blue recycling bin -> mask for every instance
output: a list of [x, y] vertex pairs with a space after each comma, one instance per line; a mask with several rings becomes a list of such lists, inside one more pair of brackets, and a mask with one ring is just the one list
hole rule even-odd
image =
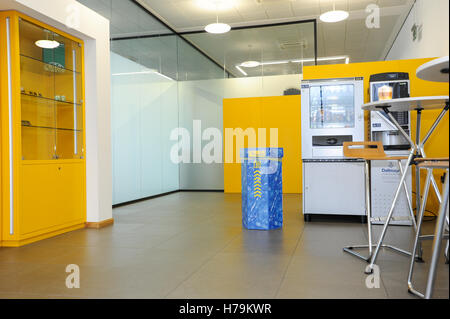
[[283, 221], [282, 194], [282, 166], [283, 148], [244, 148], [240, 150], [241, 164], [242, 196], [242, 217], [243, 225], [246, 229], [259, 230], [268, 230], [282, 227]]

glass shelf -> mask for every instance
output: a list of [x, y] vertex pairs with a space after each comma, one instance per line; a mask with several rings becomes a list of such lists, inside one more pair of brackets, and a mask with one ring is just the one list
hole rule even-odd
[[46, 100], [46, 101], [50, 101], [63, 104], [72, 105], [76, 105], [80, 106], [83, 104], [81, 103], [76, 103], [69, 101], [63, 101], [50, 98], [37, 95], [33, 95], [28, 93], [23, 93], [22, 91], [21, 95], [32, 98]]
[[34, 57], [28, 56], [24, 54], [20, 54], [21, 57], [34, 60], [43, 64], [51, 67], [55, 69], [54, 71], [48, 71], [49, 72], [59, 73], [55, 70], [58, 69], [64, 71], [73, 72], [71, 73], [81, 74], [80, 72], [70, 69], [46, 62]]
[[78, 132], [82, 132], [82, 130], [74, 129], [65, 128], [51, 127], [42, 126], [28, 125], [22, 124], [22, 127], [34, 128], [43, 129], [58, 130], [67, 131]]

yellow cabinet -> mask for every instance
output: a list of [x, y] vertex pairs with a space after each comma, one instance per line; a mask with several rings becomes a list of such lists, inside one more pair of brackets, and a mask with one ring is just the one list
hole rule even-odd
[[78, 228], [84, 227], [86, 219], [84, 123], [83, 50], [83, 41], [17, 12], [0, 12], [0, 66], [1, 138], [1, 177], [2, 181], [1, 198], [0, 246], [18, 246]]

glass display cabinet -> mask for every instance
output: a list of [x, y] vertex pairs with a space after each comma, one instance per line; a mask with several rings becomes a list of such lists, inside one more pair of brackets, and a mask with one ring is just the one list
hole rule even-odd
[[18, 246], [77, 228], [84, 227], [85, 219], [85, 179], [83, 55], [83, 41], [15, 11], [0, 12], [0, 62], [1, 69], [9, 72], [1, 72], [2, 140], [2, 175], [3, 185], [10, 186], [2, 188], [2, 246]]
[[[81, 44], [59, 34], [20, 18], [19, 24], [21, 114], [22, 160], [42, 160], [83, 158], [83, 125], [82, 108], [83, 104], [82, 93], [81, 64]], [[42, 39], [58, 44], [57, 48], [42, 48], [35, 43]]]

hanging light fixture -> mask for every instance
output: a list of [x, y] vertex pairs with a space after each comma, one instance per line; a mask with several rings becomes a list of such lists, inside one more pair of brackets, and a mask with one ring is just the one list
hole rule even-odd
[[257, 61], [247, 61], [242, 63], [241, 62], [240, 66], [248, 68], [252, 68], [257, 67], [261, 65], [261, 63]]
[[231, 28], [228, 24], [216, 22], [208, 25], [205, 27], [205, 31], [209, 33], [216, 34], [221, 34], [229, 32], [231, 29]]
[[229, 32], [231, 29], [230, 25], [223, 23], [219, 23], [218, 14], [218, 7], [216, 4], [216, 23], [214, 23], [210, 24], [205, 27], [205, 31], [209, 33], [216, 34], [223, 34]]
[[326, 12], [320, 15], [320, 20], [327, 23], [332, 23], [339, 22], [345, 20], [349, 17], [349, 13], [346, 11], [340, 10], [336, 10], [335, 5], [335, 1], [333, 4], [333, 10], [331, 11]]
[[248, 45], [249, 51], [248, 58], [250, 58], [246, 61], [239, 64], [240, 67], [251, 68], [257, 67], [261, 65], [261, 62], [254, 60], [251, 59], [252, 52], [252, 45]]

